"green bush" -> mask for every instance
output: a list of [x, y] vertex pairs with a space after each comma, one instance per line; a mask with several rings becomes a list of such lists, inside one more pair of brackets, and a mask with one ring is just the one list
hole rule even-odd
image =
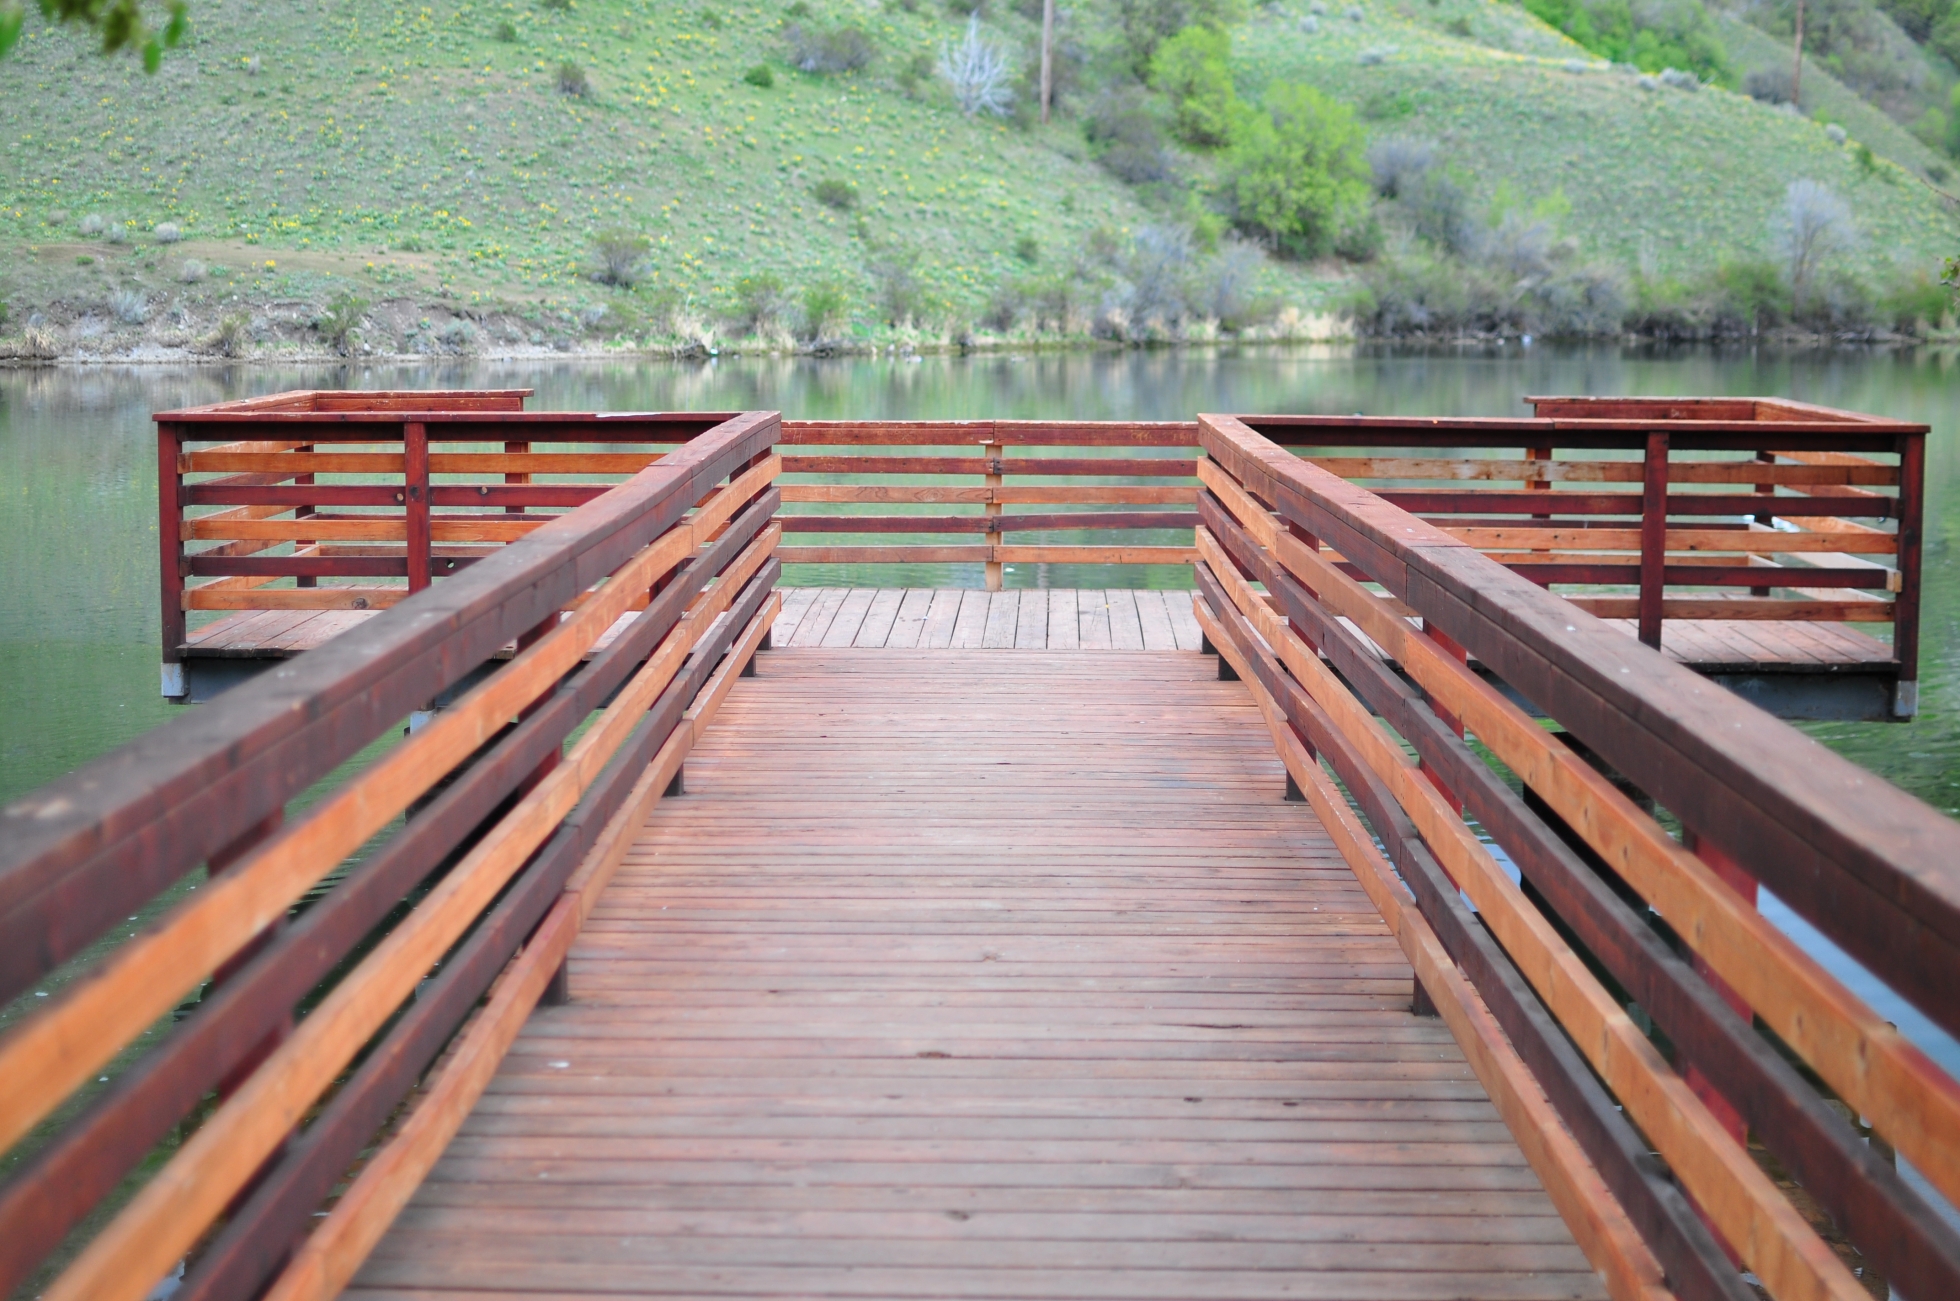
[[1695, 72], [1702, 81], [1725, 85], [1733, 83], [1733, 74], [1724, 45], [1708, 12], [1698, 0], [1656, 0], [1636, 6], [1625, 0], [1524, 0], [1527, 10], [1590, 51], [1617, 62], [1633, 64], [1645, 72], [1657, 73], [1671, 67]]
[[1279, 83], [1269, 88], [1260, 110], [1242, 112], [1234, 129], [1224, 185], [1238, 228], [1263, 237], [1288, 256], [1318, 257], [1330, 250], [1338, 233], [1365, 204], [1368, 189], [1361, 151], [1362, 134], [1351, 110], [1303, 83]]
[[782, 281], [774, 274], [762, 273], [740, 278], [736, 284], [738, 323], [744, 332], [759, 335], [781, 326], [789, 302]]
[[350, 339], [360, 323], [369, 304], [367, 300], [351, 292], [342, 292], [334, 297], [315, 323], [321, 338], [337, 352], [344, 354], [348, 349]]
[[847, 211], [855, 207], [858, 195], [856, 185], [843, 179], [832, 177], [818, 181], [812, 188], [812, 195], [819, 203], [838, 211]]
[[518, 38], [518, 33], [514, 23], [507, 19], [499, 22], [494, 30], [494, 38], [501, 43], [514, 43]]
[[577, 98], [587, 97], [590, 93], [590, 85], [584, 69], [577, 63], [570, 61], [563, 61], [558, 66], [555, 79], [556, 87], [560, 93]]
[[1896, 333], [1921, 334], [1939, 327], [1954, 314], [1953, 292], [1930, 273], [1920, 272], [1901, 279], [1880, 296], [1879, 305], [1881, 320]]
[[747, 84], [764, 89], [772, 88], [774, 84], [773, 71], [765, 64], [759, 64], [752, 67], [745, 72], [742, 79]]
[[651, 249], [651, 242], [647, 237], [629, 229], [617, 228], [599, 232], [594, 238], [593, 247], [597, 263], [594, 278], [605, 284], [629, 288], [637, 282], [643, 273], [645, 260]]
[[846, 324], [849, 300], [844, 287], [833, 281], [817, 281], [806, 287], [802, 297], [803, 322], [807, 337], [813, 341], [830, 337]]
[[1216, 149], [1229, 143], [1233, 121], [1239, 108], [1229, 64], [1231, 37], [1217, 28], [1190, 26], [1160, 45], [1151, 62], [1150, 84], [1169, 98], [1172, 108], [1171, 133], [1184, 144], [1199, 149]]
[[1242, 19], [1247, 9], [1245, 0], [1114, 0], [1114, 17], [1130, 73], [1140, 80], [1147, 79], [1158, 46], [1181, 31], [1194, 26], [1222, 29]]
[[1014, 248], [1014, 255], [1021, 261], [1032, 266], [1040, 260], [1040, 246], [1038, 240], [1032, 235], [1023, 235], [1017, 239]]

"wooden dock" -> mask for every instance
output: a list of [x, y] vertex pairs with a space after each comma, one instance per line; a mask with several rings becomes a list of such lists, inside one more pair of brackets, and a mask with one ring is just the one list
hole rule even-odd
[[[164, 694], [206, 704], [0, 810], [0, 998], [21, 1013], [0, 1037], [0, 1291], [57, 1300], [312, 1301], [484, 1301], [551, 1296], [1301, 1298], [1365, 1301], [1856, 1301], [1960, 1297], [1960, 1233], [1906, 1167], [1960, 1205], [1960, 1084], [1755, 906], [1760, 885], [1948, 1034], [1960, 1029], [1960, 826], [1772, 715], [1910, 719], [1915, 710], [1925, 428], [1773, 400], [1542, 400], [1528, 421], [1201, 415], [1191, 422], [784, 422], [779, 413], [531, 413], [518, 393], [299, 393], [158, 416]], [[914, 566], [985, 589], [785, 586], [790, 566]]]
[[360, 1298], [606, 1293], [696, 1296], [1583, 1298], [1605, 1293], [1440, 1020], [1410, 1017], [1411, 968], [1308, 806], [1279, 799], [1285, 778], [1248, 695], [1196, 653], [972, 652], [926, 655], [793, 648], [764, 654], [687, 763], [685, 796], [660, 802], [570, 954], [573, 1002], [533, 1015], [482, 1101], [348, 1294]]

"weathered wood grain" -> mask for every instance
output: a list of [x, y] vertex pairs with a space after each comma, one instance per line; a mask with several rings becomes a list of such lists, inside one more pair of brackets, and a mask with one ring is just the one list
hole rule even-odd
[[[535, 1013], [443, 1159], [353, 1283], [349, 1297], [596, 1290], [754, 1295], [1081, 1296], [1603, 1297], [1604, 1293], [1443, 1026], [1407, 1014], [1407, 962], [1310, 810], [1279, 800], [1281, 769], [1245, 692], [1194, 654], [958, 651], [895, 655], [856, 649], [769, 651], [688, 757], [688, 794], [659, 803], [571, 951], [574, 1002]], [[1055, 593], [1020, 591], [1013, 608], [1056, 616]]]

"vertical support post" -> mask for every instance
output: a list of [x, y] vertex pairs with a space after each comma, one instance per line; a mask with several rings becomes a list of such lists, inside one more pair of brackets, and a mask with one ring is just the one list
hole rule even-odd
[[[1548, 465], [1553, 460], [1554, 448], [1548, 445], [1533, 446], [1527, 449], [1527, 458], [1534, 463], [1542, 462]], [[1553, 487], [1549, 478], [1537, 477], [1541, 472], [1539, 465], [1533, 464], [1534, 477], [1528, 480], [1526, 484], [1527, 491], [1536, 492], [1550, 492]], [[1551, 511], [1533, 513], [1533, 518], [1547, 520], [1551, 519]]]
[[[294, 584], [300, 588], [318, 588], [318, 575], [297, 575]], [[293, 514], [296, 520], [311, 517], [317, 513], [313, 504], [295, 506]], [[314, 486], [317, 477], [311, 473], [293, 475], [293, 481], [296, 486]], [[294, 547], [295, 554], [302, 554], [310, 547], [316, 545], [315, 540], [296, 540]], [[294, 450], [297, 454], [306, 455], [315, 452], [315, 445], [305, 443]]]
[[1662, 631], [1666, 546], [1669, 433], [1657, 431], [1647, 434], [1644, 466], [1641, 529], [1640, 586], [1638, 606], [1639, 640], [1658, 650], [1662, 643]]
[[[1774, 516], [1773, 511], [1759, 511], [1753, 517], [1754, 523], [1764, 526], [1773, 526]], [[1754, 492], [1763, 495], [1773, 495], [1775, 491], [1775, 482], [1764, 483], [1760, 482], [1753, 485]], [[1776, 455], [1773, 451], [1758, 450], [1754, 459], [1760, 463], [1774, 463]], [[1766, 585], [1748, 588], [1750, 595], [1756, 597], [1767, 597], [1770, 593], [1770, 587]]]
[[1903, 435], [1899, 449], [1900, 473], [1896, 559], [1900, 576], [1900, 589], [1894, 597], [1893, 651], [1899, 667], [1893, 705], [1893, 717], [1905, 720], [1916, 716], [1918, 697], [1917, 670], [1920, 614], [1925, 485], [1925, 434]]
[[426, 589], [431, 583], [431, 541], [429, 499], [429, 457], [426, 425], [419, 421], [404, 424], [404, 504], [406, 520], [406, 555], [408, 588], [411, 593]]
[[[990, 557], [985, 563], [985, 587], [988, 592], [999, 592], [1003, 586], [1003, 563], [995, 558], [1003, 537], [1002, 531], [994, 530], [985, 535]], [[988, 441], [982, 445], [983, 455], [989, 463], [989, 471], [984, 478], [990, 489], [999, 487], [1003, 482], [1004, 476], [994, 470], [1004, 455], [1004, 444]], [[988, 517], [998, 517], [1002, 512], [1002, 505], [990, 491], [989, 499], [982, 507]]]
[[157, 465], [161, 676], [162, 696], [178, 700], [187, 699], [188, 689], [180, 651], [186, 637], [186, 617], [184, 605], [183, 519], [186, 493], [179, 468], [179, 457], [183, 440], [181, 427], [173, 423], [159, 423]]
[[[516, 485], [529, 484], [533, 479], [529, 472], [505, 472], [503, 478], [505, 485]], [[507, 455], [519, 455], [528, 454], [531, 450], [530, 442], [507, 441], [504, 446], [504, 450]], [[507, 504], [503, 512], [510, 515], [522, 515], [526, 513], [526, 507], [521, 504]]]

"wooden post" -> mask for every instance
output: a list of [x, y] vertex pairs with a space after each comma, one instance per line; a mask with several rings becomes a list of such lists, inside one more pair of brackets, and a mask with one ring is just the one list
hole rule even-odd
[[1053, 83], [1052, 72], [1052, 56], [1054, 13], [1054, 0], [1043, 0], [1042, 25], [1040, 59], [1040, 120], [1044, 126], [1050, 122]]
[[1900, 587], [1893, 604], [1894, 616], [1893, 651], [1899, 667], [1893, 705], [1894, 718], [1909, 719], [1917, 713], [1917, 669], [1922, 570], [1925, 458], [1925, 434], [1908, 434], [1901, 438], [1897, 547]]
[[[318, 575], [300, 575], [295, 577], [295, 586], [301, 588], [318, 588]], [[294, 519], [307, 518], [317, 513], [313, 505], [299, 505], [294, 508]], [[293, 482], [298, 486], [312, 486], [317, 479], [313, 473], [294, 475]], [[295, 540], [294, 553], [300, 553], [313, 544], [311, 540]], [[301, 455], [310, 454], [316, 450], [314, 445], [307, 444], [294, 449]]]
[[183, 519], [186, 493], [177, 464], [182, 443], [181, 429], [176, 424], [158, 424], [158, 459], [157, 463], [159, 571], [161, 606], [160, 642], [162, 695], [181, 701], [189, 696], [180, 650], [187, 636], [184, 606]]
[[1666, 432], [1649, 432], [1646, 443], [1641, 528], [1640, 590], [1638, 608], [1639, 640], [1658, 650], [1662, 643], [1662, 620], [1666, 551], [1666, 543], [1669, 436]]
[[[1774, 526], [1774, 511], [1765, 512], [1759, 511], [1752, 517], [1755, 523], [1765, 526]], [[1774, 495], [1775, 483], [1755, 483], [1754, 490], [1757, 494]], [[1774, 463], [1777, 455], [1772, 451], [1758, 451], [1755, 458], [1759, 463]], [[1770, 593], [1770, 586], [1766, 586], [1748, 588], [1750, 595], [1758, 597], [1767, 597]]]
[[419, 592], [431, 585], [431, 541], [429, 501], [429, 455], [426, 424], [411, 422], [404, 425], [404, 504], [406, 519], [406, 559], [409, 592]]
[[[1004, 445], [993, 441], [982, 444], [983, 455], [990, 463], [990, 472], [984, 476], [988, 487], [999, 487], [1003, 481], [1003, 475], [992, 470], [1004, 454]], [[990, 558], [985, 564], [985, 587], [988, 592], [999, 592], [1003, 586], [1003, 565], [999, 560]], [[990, 557], [998, 554], [996, 549], [1002, 544], [1003, 533], [997, 530], [985, 534]], [[1002, 512], [1002, 505], [990, 495], [982, 510], [988, 517], [999, 516]]]
[[[503, 476], [504, 484], [509, 485], [529, 484], [533, 479], [529, 472], [506, 472]], [[532, 445], [528, 442], [516, 442], [506, 441], [504, 448], [506, 454], [529, 454]], [[521, 515], [526, 513], [526, 507], [521, 504], [507, 504], [504, 509], [507, 515]]]
[[1801, 110], [1801, 75], [1805, 14], [1805, 0], [1797, 0], [1795, 22], [1793, 81], [1791, 100], [1792, 105]]

